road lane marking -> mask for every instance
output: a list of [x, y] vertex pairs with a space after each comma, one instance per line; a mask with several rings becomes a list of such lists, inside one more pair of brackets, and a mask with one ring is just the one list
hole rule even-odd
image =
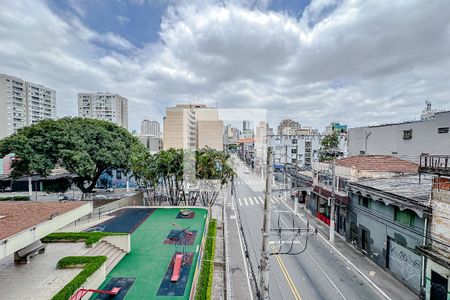
[[262, 204], [264, 204], [264, 199], [260, 196], [258, 197]]
[[246, 206], [248, 206], [248, 203], [246, 198], [244, 197], [243, 199]]
[[258, 201], [257, 197], [253, 197], [255, 201], [256, 205], [259, 205], [259, 201]]
[[238, 198], [239, 205], [242, 206], [242, 203], [240, 198]]
[[252, 197], [249, 197], [249, 201], [252, 206], [253, 206], [253, 202], [251, 198]]
[[[279, 255], [273, 255], [277, 261], [284, 276], [292, 292], [295, 299], [297, 300], [301, 300], [301, 298], [296, 288], [288, 271], [285, 266], [283, 261]], [[274, 251], [276, 250], [274, 246], [272, 246], [272, 248]]]

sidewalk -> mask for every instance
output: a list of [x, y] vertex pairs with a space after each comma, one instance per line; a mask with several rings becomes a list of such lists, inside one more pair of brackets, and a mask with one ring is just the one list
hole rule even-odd
[[390, 274], [377, 265], [348, 243], [346, 241], [344, 237], [337, 233], [335, 233], [335, 241], [333, 246], [328, 242], [329, 236], [329, 226], [317, 219], [306, 209], [302, 209], [298, 215], [304, 219], [307, 215], [310, 221], [310, 225], [318, 229], [318, 234], [324, 239], [329, 246], [333, 248], [354, 268], [373, 285], [375, 285], [375, 288], [388, 299], [396, 300], [397, 299], [419, 299], [419, 296]]

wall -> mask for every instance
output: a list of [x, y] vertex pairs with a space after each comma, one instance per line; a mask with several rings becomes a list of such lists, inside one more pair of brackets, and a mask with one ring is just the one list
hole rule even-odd
[[85, 215], [92, 211], [92, 202], [88, 202], [82, 206], [60, 215], [55, 216], [52, 220], [48, 220], [41, 223], [37, 225], [32, 229], [27, 229], [15, 235], [8, 238], [6, 243], [0, 244], [0, 259], [13, 253], [16, 251], [21, 249], [42, 238], [51, 233], [56, 231], [64, 226]]
[[[439, 190], [435, 188], [432, 191], [432, 200], [431, 202], [433, 214], [430, 226], [430, 232], [433, 237], [442, 241], [448, 245], [450, 245], [450, 234], [449, 236], [450, 228], [450, 191], [443, 190]], [[442, 255], [450, 259], [450, 247], [443, 245], [439, 243], [432, 243], [433, 249], [437, 251]]]
[[[417, 256], [412, 250], [417, 246], [422, 244], [423, 240], [424, 220], [415, 214], [413, 225], [410, 227], [399, 223], [394, 220], [395, 206], [393, 205], [386, 206], [383, 202], [377, 201], [371, 201], [371, 207], [367, 208], [358, 204], [359, 193], [350, 193], [351, 203], [350, 207], [351, 213], [351, 220], [356, 221], [358, 228], [358, 238], [357, 247], [362, 250], [362, 229], [369, 233], [369, 248], [367, 256], [382, 268], [388, 268], [388, 256], [391, 255], [391, 271], [401, 280], [408, 284], [414, 283], [413, 288], [418, 291], [420, 283], [420, 269], [417, 265], [421, 264], [421, 260], [417, 261]], [[388, 247], [390, 242], [391, 247], [390, 255]], [[397, 259], [397, 263], [394, 267], [395, 259]]]
[[121, 235], [107, 236], [100, 240], [105, 241], [119, 248], [127, 253], [129, 253], [131, 249], [130, 238], [131, 235], [129, 234], [125, 235]]
[[[450, 133], [438, 134], [438, 128], [450, 126], [450, 112], [446, 112], [436, 113], [435, 119], [431, 120], [410, 122], [388, 125], [362, 127], [349, 129], [348, 142], [348, 147], [349, 155], [358, 155], [362, 150], [367, 154], [391, 155], [417, 162], [419, 161], [419, 154], [424, 153], [446, 155], [450, 154]], [[406, 140], [403, 139], [403, 130], [408, 130], [412, 128], [412, 139]], [[367, 150], [365, 145], [366, 141], [366, 135], [370, 133], [367, 139]]]
[[[426, 284], [425, 282], [426, 298], [424, 299], [430, 300], [431, 284], [431, 271], [433, 271], [437, 273], [445, 278], [450, 278], [450, 270], [436, 263], [430, 259], [427, 259], [426, 268]], [[447, 299], [450, 299], [450, 285], [448, 285], [447, 292]]]

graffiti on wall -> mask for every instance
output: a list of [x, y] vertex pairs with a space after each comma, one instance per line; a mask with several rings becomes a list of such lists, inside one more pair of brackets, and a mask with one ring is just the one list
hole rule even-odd
[[407, 248], [404, 247], [398, 244], [393, 241], [390, 241], [389, 248], [389, 269], [395, 274], [403, 280], [414, 289], [418, 290], [420, 289], [421, 267], [421, 257]]

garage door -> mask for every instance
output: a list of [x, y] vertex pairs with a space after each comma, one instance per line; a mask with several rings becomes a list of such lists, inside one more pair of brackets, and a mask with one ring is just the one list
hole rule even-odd
[[421, 265], [421, 257], [409, 249], [404, 247], [392, 240], [389, 240], [389, 246], [388, 267], [393, 274], [416, 291], [420, 291]]

